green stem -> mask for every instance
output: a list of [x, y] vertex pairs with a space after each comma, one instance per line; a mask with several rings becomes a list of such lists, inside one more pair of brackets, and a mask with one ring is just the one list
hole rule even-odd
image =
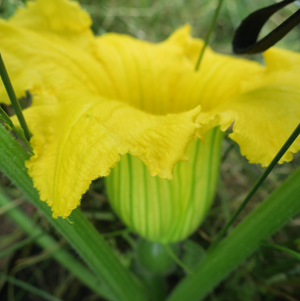
[[[169, 274], [173, 271], [175, 267], [175, 263], [170, 257], [163, 245], [158, 243], [153, 242], [140, 238], [137, 243], [135, 250], [138, 273], [143, 280], [146, 285], [148, 289], [150, 299], [154, 301], [164, 301], [166, 297], [167, 293], [166, 289], [165, 276]], [[177, 249], [177, 246], [172, 246], [176, 249]]]
[[290, 255], [299, 260], [300, 260], [300, 255], [299, 253], [289, 249], [276, 244], [274, 244], [266, 242], [262, 242], [262, 246], [267, 247], [273, 248], [284, 252]]
[[175, 262], [188, 274], [192, 275], [194, 273], [181, 261], [180, 260], [170, 247], [169, 245], [164, 245], [164, 247], [169, 255], [174, 261]]
[[209, 252], [213, 250], [221, 240], [229, 228], [233, 223], [237, 217], [244, 208], [255, 193], [270, 173], [281, 158], [296, 139], [299, 136], [300, 132], [300, 123], [282, 147], [269, 165], [255, 184], [242, 203], [230, 219], [225, 226], [218, 234], [214, 241], [211, 245], [208, 250]]
[[145, 293], [137, 279], [124, 267], [121, 264], [103, 238], [84, 216], [79, 209], [74, 210], [71, 216], [72, 224], [60, 218], [56, 219], [52, 218], [52, 214], [50, 209], [45, 202], [40, 201], [38, 192], [33, 186], [32, 180], [29, 176], [24, 162], [29, 159], [29, 155], [25, 151], [9, 134], [1, 125], [0, 127], [0, 168], [23, 192], [28, 200], [30, 200], [44, 215], [53, 226], [57, 230], [68, 240], [71, 245], [94, 272], [96, 276], [106, 284], [112, 295], [119, 301], [146, 300]]
[[161, 275], [155, 274], [144, 274], [142, 277], [148, 288], [149, 293], [150, 295], [150, 299], [154, 301], [164, 301], [166, 298], [167, 293], [166, 290], [165, 278]]
[[0, 73], [2, 80], [15, 112], [22, 128], [23, 128], [26, 139], [29, 141], [31, 136], [20, 106], [19, 102], [16, 96], [10, 80], [3, 60], [1, 54], [0, 55]]
[[195, 71], [196, 71], [199, 69], [200, 63], [202, 59], [206, 48], [209, 43], [210, 37], [212, 33], [214, 28], [220, 11], [223, 1], [224, 0], [219, 0], [219, 2], [216, 10], [215, 11], [214, 15], [212, 20], [207, 34], [204, 41], [204, 44], [201, 50], [196, 66]]
[[24, 132], [18, 130], [14, 125], [12, 121], [8, 115], [6, 113], [0, 106], [0, 120], [2, 121], [10, 127], [12, 128], [12, 129], [15, 133], [25, 144], [32, 153], [33, 151], [33, 149], [31, 145], [28, 141], [24, 135]]
[[219, 244], [218, 248], [212, 250], [194, 270], [194, 275], [186, 277], [175, 289], [167, 301], [180, 301], [185, 300], [194, 301], [198, 301], [202, 300], [224, 279], [261, 245], [261, 241], [266, 239], [276, 232], [295, 215], [300, 212], [300, 184], [300, 167], [293, 174], [262, 203], [252, 212]]

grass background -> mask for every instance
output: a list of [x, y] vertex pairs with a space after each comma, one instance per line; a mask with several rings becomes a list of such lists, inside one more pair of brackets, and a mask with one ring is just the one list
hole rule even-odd
[[[161, 0], [157, 1], [141, 0], [80, 0], [82, 5], [90, 14], [93, 20], [92, 30], [98, 35], [108, 32], [124, 33], [138, 38], [155, 42], [164, 40], [177, 28], [186, 23], [192, 24], [194, 37], [204, 38], [217, 4], [216, 0], [191, 1], [175, 0]], [[259, 301], [300, 300], [300, 262], [283, 253], [272, 249], [262, 247], [222, 283], [205, 299], [211, 301]], [[223, 159], [219, 184], [215, 202], [206, 219], [197, 232], [181, 245], [181, 258], [188, 265], [193, 265], [219, 230], [229, 218], [231, 213], [237, 208], [263, 170], [260, 166], [248, 164], [245, 158], [240, 155], [239, 147], [226, 136], [223, 145]], [[43, 250], [36, 246], [33, 241], [29, 243], [0, 259], [0, 271], [27, 282], [62, 300], [71, 301], [83, 300], [81, 301], [103, 300], [81, 284], [66, 270], [51, 259], [51, 249]], [[135, 235], [125, 232], [117, 236], [108, 236], [112, 232], [125, 228], [110, 209], [105, 193], [104, 182], [100, 179], [93, 182], [91, 188], [84, 197], [81, 208], [95, 226], [102, 233], [107, 233], [107, 240], [124, 265], [130, 267], [134, 262]], [[257, 9], [276, 2], [269, 0], [225, 0], [210, 43], [213, 49], [222, 53], [231, 54], [231, 42], [234, 30], [247, 15]], [[14, 206], [20, 207], [44, 229], [59, 241], [60, 247], [70, 249], [63, 238], [55, 232], [43, 217], [28, 203], [4, 175], [0, 173], [0, 186], [11, 199]], [[293, 161], [277, 167], [251, 201], [238, 219], [237, 223], [272, 191], [300, 164], [300, 157], [297, 153]], [[16, 226], [5, 214], [4, 208], [0, 208], [0, 252], [14, 245], [26, 237], [22, 229]], [[300, 216], [297, 216], [269, 240], [300, 252]], [[13, 286], [0, 278], [0, 300], [46, 300], [25, 290]], [[273, 16], [263, 29], [263, 36], [297, 10], [297, 4], [292, 4]], [[298, 51], [300, 47], [300, 30], [298, 26], [280, 42], [278, 46]], [[23, 6], [25, 1], [15, 0], [3, 0], [0, 9], [0, 17], [8, 18], [18, 6]], [[178, 266], [166, 280], [170, 291], [185, 274]], [[261, 61], [261, 55], [247, 57]]]

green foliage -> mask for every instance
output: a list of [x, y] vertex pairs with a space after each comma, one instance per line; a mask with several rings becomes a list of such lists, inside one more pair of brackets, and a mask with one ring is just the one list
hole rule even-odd
[[206, 255], [206, 250], [199, 244], [193, 241], [188, 239], [183, 244], [183, 252], [182, 261], [186, 267], [190, 270], [192, 270], [196, 265], [200, 263], [200, 261], [204, 259]]
[[[80, 0], [83, 6], [91, 15], [93, 19], [93, 29], [96, 34], [102, 34], [106, 32], [116, 32], [129, 34], [138, 38], [153, 41], [161, 41], [165, 39], [177, 28], [186, 23], [192, 24], [193, 32], [193, 36], [204, 39], [209, 28], [212, 17], [217, 6], [217, 1], [201, 0], [202, 1], [182, 0], [153, 0], [155, 1], [145, 0], [141, 1], [135, 0], [120, 0], [116, 1], [100, 0]], [[254, 1], [240, 0], [225, 0], [214, 31], [212, 35], [211, 44], [213, 48], [226, 53], [231, 53], [231, 41], [234, 31], [240, 23], [242, 19], [255, 10], [274, 3], [272, 0], [258, 0]], [[298, 8], [295, 4], [291, 4], [286, 8], [273, 16], [265, 27], [263, 33], [264, 35], [268, 32], [273, 29]], [[295, 51], [299, 49], [298, 39], [299, 29], [291, 32], [279, 45]]]
[[[103, 34], [107, 32], [116, 32], [129, 34], [138, 38], [153, 41], [161, 41], [168, 37], [175, 29], [186, 23], [191, 23], [194, 37], [205, 38], [217, 1], [165, 0], [120, 0], [116, 1], [100, 0], [79, 0], [93, 18], [93, 31], [97, 34]], [[243, 263], [208, 295], [205, 300], [213, 301], [300, 300], [299, 261], [288, 254], [262, 245], [248, 260]], [[0, 216], [0, 248], [6, 250], [10, 246], [11, 253], [5, 257], [5, 261], [1, 266], [1, 271], [7, 274], [12, 271], [11, 267], [15, 268], [15, 277], [35, 286], [64, 300], [99, 300], [102, 288], [96, 289], [97, 281], [91, 284], [93, 291], [78, 282], [70, 273], [71, 267], [64, 268], [63, 264], [57, 265], [53, 259], [57, 253], [48, 251], [38, 248], [31, 242], [19, 248], [18, 242], [24, 237], [23, 231], [27, 232], [23, 225], [21, 230], [9, 222], [8, 215], [4, 215], [5, 207], [1, 207]], [[181, 245], [180, 261], [190, 270], [198, 264], [207, 264], [206, 250], [212, 240], [238, 206], [262, 172], [262, 168], [254, 165], [250, 166], [240, 155], [235, 143], [225, 139], [223, 147], [224, 156], [218, 193], [213, 207], [199, 232], [195, 234]], [[135, 235], [121, 231], [124, 227], [114, 215], [108, 204], [101, 178], [93, 183], [93, 187], [83, 198], [81, 209], [100, 233], [117, 233], [106, 240], [113, 249], [111, 258], [117, 262], [118, 271], [122, 270], [122, 266], [132, 268], [135, 251]], [[247, 1], [225, 0], [210, 45], [215, 49], [224, 53], [231, 53], [231, 41], [234, 30], [245, 16], [258, 8], [272, 4], [273, 0]], [[95, 277], [86, 268], [76, 253], [68, 257], [73, 252], [66, 247], [66, 240], [58, 230], [42, 215], [29, 204], [19, 200], [23, 197], [5, 176], [0, 175], [0, 184], [13, 201], [13, 207], [22, 205], [22, 209], [42, 228], [52, 237], [49, 242], [59, 241], [62, 245], [63, 260], [69, 259], [74, 260], [74, 267], [89, 279]], [[296, 155], [294, 161], [275, 168], [275, 169], [236, 221], [235, 226], [288, 177], [300, 162], [300, 156]], [[299, 233], [300, 219], [298, 214], [294, 219], [288, 222], [286, 226], [272, 236], [271, 241], [299, 253], [300, 249]], [[185, 274], [179, 266], [171, 276], [164, 279], [148, 279], [149, 288], [163, 291], [152, 296], [165, 296], [164, 289], [157, 281], [164, 281], [168, 291], [172, 290]], [[0, 299], [6, 300], [8, 296], [15, 296], [15, 300], [32, 299], [32, 295], [24, 289], [13, 289], [12, 284], [5, 288], [0, 278]], [[298, 8], [293, 4], [272, 17], [263, 30], [263, 36]], [[277, 45], [294, 50], [299, 50], [299, 28], [294, 30]], [[25, 1], [3, 0], [0, 9], [0, 17], [7, 18], [14, 13], [16, 6], [21, 6]], [[108, 300], [111, 296], [106, 287], [102, 289], [103, 300]], [[9, 162], [5, 171], [6, 175], [16, 166]], [[93, 248], [94, 253], [103, 256], [102, 250]], [[27, 263], [26, 268], [21, 269], [23, 259]], [[72, 224], [68, 223], [62, 227], [72, 228]], [[251, 56], [251, 58], [261, 60], [260, 56]], [[80, 256], [85, 259], [81, 249]], [[11, 160], [19, 156], [14, 154]], [[31, 256], [37, 260], [30, 261]], [[30, 190], [30, 185], [24, 189]], [[46, 281], [40, 281], [41, 276]], [[72, 222], [77, 218], [71, 217]]]

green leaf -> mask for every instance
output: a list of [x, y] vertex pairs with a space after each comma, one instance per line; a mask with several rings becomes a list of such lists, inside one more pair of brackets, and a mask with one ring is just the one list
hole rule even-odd
[[[27, 233], [29, 237], [14, 245], [0, 252], [0, 258], [8, 254], [8, 252], [13, 251], [27, 243], [34, 240], [36, 244], [45, 249], [53, 247], [57, 242], [49, 235], [44, 232], [38, 225], [19, 209], [15, 207], [10, 207], [5, 213], [17, 224], [21, 227], [23, 231]], [[84, 284], [100, 295], [104, 297], [108, 300], [114, 300], [112, 295], [108, 291], [105, 285], [100, 284], [98, 279], [83, 265], [73, 256], [63, 248], [61, 247], [55, 249], [50, 252], [51, 256], [58, 262], [67, 269], [74, 275]], [[0, 189], [0, 203], [1, 207], [7, 208], [12, 202], [2, 194]]]
[[118, 301], [146, 300], [145, 294], [140, 284], [127, 269], [123, 267], [115, 256], [112, 251], [103, 238], [84, 216], [79, 209], [74, 210], [71, 216], [72, 224], [65, 220], [61, 219], [53, 219], [50, 209], [45, 202], [40, 201], [38, 192], [33, 186], [32, 181], [27, 172], [24, 162], [29, 159], [29, 155], [25, 151], [9, 134], [0, 124], [0, 169], [22, 190], [25, 195], [44, 215], [48, 220], [66, 239], [94, 272], [96, 276], [106, 284], [110, 291]]
[[276, 232], [296, 214], [300, 211], [300, 166], [292, 175], [261, 204], [242, 221], [218, 246], [195, 268], [193, 275], [185, 278], [175, 289], [167, 301], [180, 301], [184, 300], [195, 301], [203, 300], [207, 295], [239, 265], [243, 262], [258, 248], [262, 241], [266, 239]]

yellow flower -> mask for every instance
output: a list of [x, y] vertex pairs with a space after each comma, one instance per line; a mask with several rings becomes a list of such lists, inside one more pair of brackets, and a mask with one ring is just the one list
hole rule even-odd
[[[28, 3], [28, 7], [20, 10], [8, 21], [0, 20], [0, 49], [18, 97], [29, 90], [34, 97], [32, 106], [24, 111], [32, 136], [31, 141], [35, 155], [26, 163], [35, 186], [39, 190], [41, 199], [52, 207], [54, 217], [67, 217], [80, 203], [81, 196], [88, 188], [92, 180], [109, 175], [110, 171], [120, 159], [120, 155], [130, 154], [135, 157], [125, 156], [121, 161], [133, 159], [135, 165], [145, 164], [151, 176], [157, 176], [170, 183], [174, 166], [183, 166], [188, 158], [185, 153], [189, 144], [188, 153], [193, 153], [198, 142], [189, 143], [196, 137], [206, 136], [217, 144], [217, 158], [220, 142], [211, 138], [215, 134], [220, 137], [219, 130], [211, 129], [219, 125], [223, 132], [234, 122], [232, 137], [240, 146], [242, 154], [252, 163], [261, 163], [264, 167], [270, 162], [300, 120], [300, 87], [298, 77], [300, 62], [300, 54], [274, 48], [265, 53], [266, 67], [254, 62], [214, 53], [211, 49], [207, 49], [199, 71], [193, 71], [203, 42], [190, 36], [190, 27], [186, 25], [173, 33], [166, 41], [154, 44], [138, 40], [126, 35], [111, 34], [95, 37], [90, 30], [91, 21], [89, 16], [76, 2], [64, 0], [38, 0]], [[183, 234], [172, 236], [169, 231], [162, 239], [159, 231], [154, 231], [150, 239], [160, 241], [173, 241], [181, 239], [190, 233], [199, 223], [212, 198], [213, 193], [209, 192], [209, 201], [198, 206], [191, 205], [189, 210], [196, 211], [197, 215]], [[298, 138], [280, 162], [292, 160], [292, 153], [299, 150], [300, 142]], [[170, 202], [166, 188], [162, 193], [161, 205]], [[9, 102], [2, 84], [0, 90], [1, 102]], [[110, 196], [114, 193], [112, 186], [117, 177], [112, 177], [108, 182]], [[217, 172], [213, 171], [213, 190], [217, 179]], [[179, 200], [182, 206], [174, 209], [178, 211], [185, 207], [185, 200]], [[218, 169], [217, 159], [206, 166], [215, 165], [214, 170]], [[177, 223], [170, 214], [167, 223]], [[130, 220], [122, 216], [126, 223], [130, 225]], [[194, 194], [194, 200], [200, 195], [199, 191]], [[204, 153], [211, 152], [211, 148], [206, 148]], [[112, 200], [113, 206], [117, 209], [117, 204]], [[134, 226], [136, 230], [145, 233]]]

